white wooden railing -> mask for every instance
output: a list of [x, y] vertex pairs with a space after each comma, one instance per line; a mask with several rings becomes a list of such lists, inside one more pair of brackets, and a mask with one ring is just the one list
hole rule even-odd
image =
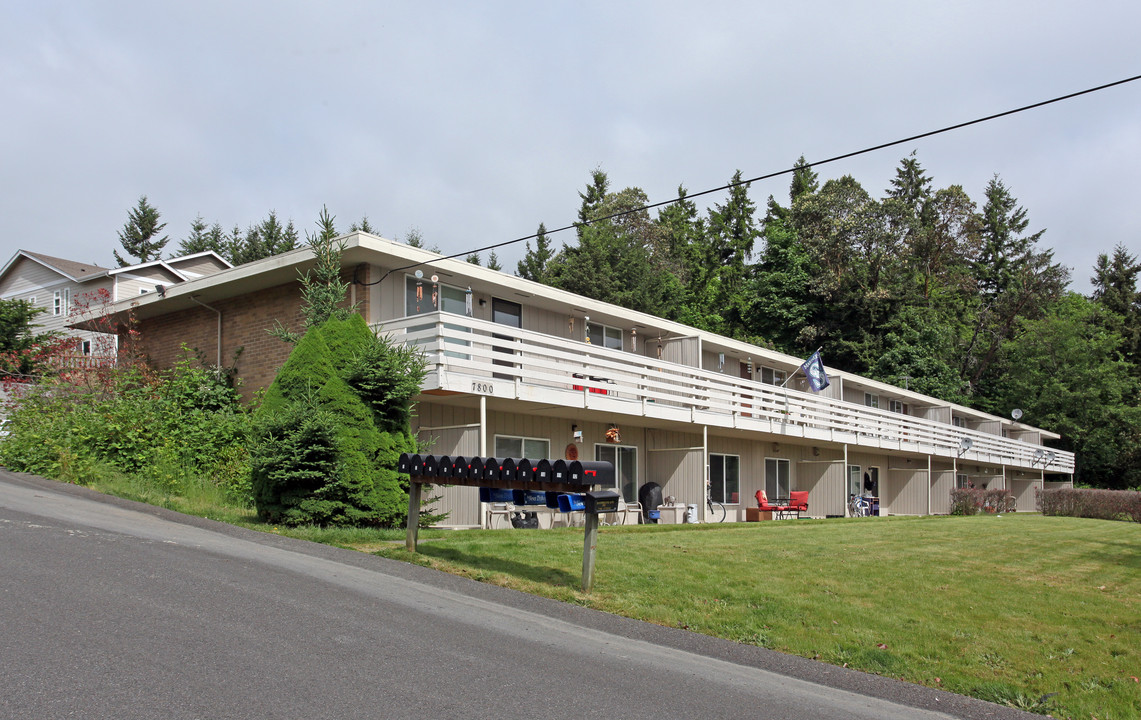
[[393, 339], [423, 349], [429, 366], [423, 389], [436, 389], [604, 411], [614, 414], [672, 420], [867, 447], [918, 452], [973, 462], [989, 463], [1056, 473], [1073, 473], [1074, 455], [1018, 440], [758, 382], [557, 337], [445, 313], [432, 313], [381, 323], [376, 328]]

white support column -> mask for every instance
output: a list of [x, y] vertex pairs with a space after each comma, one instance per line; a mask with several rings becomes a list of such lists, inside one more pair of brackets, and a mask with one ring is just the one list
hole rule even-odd
[[843, 479], [842, 486], [842, 504], [845, 516], [849, 516], [849, 499], [843, 494], [848, 493], [850, 480], [849, 471], [848, 443], [843, 443], [844, 457]]
[[933, 478], [932, 475], [932, 457], [928, 454], [927, 463], [927, 515], [932, 515], [931, 504], [931, 487]]
[[487, 457], [487, 424], [486, 401], [486, 396], [481, 395], [479, 408], [480, 418], [479, 424], [480, 428], [480, 458]]
[[[707, 494], [709, 491], [709, 455], [708, 432], [708, 426], [703, 424], [703, 444], [702, 448], [703, 454], [703, 483], [702, 488]], [[705, 498], [701, 498], [699, 506], [700, 510], [705, 522], [709, 522], [708, 513], [708, 506]]]

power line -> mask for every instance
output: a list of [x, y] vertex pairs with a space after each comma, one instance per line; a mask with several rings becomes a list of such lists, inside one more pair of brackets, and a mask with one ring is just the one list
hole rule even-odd
[[[831, 163], [956, 130], [1049, 105], [1136, 81], [1141, 79], [1141, 74], [1131, 77], [1024, 106], [900, 139], [887, 142], [802, 165], [801, 168], [814, 167]], [[794, 167], [731, 183], [718, 187], [680, 197], [645, 205], [586, 221], [574, 223], [545, 232], [549, 235], [632, 214], [676, 203], [683, 199], [692, 199], [792, 173], [799, 168]], [[538, 238], [540, 234], [536, 233], [522, 237], [433, 259], [450, 259], [499, 248]], [[372, 285], [380, 283], [391, 273], [416, 267], [427, 263], [415, 263], [390, 270], [377, 281], [357, 284]]]

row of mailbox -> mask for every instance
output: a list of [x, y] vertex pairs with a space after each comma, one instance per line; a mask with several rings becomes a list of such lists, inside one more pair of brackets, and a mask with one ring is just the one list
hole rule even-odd
[[608, 462], [552, 460], [548, 459], [530, 460], [526, 458], [457, 457], [402, 453], [399, 459], [398, 471], [414, 477], [438, 478], [443, 485], [450, 478], [464, 478], [484, 481], [491, 485], [500, 482], [553, 482], [589, 486], [593, 485], [614, 486], [615, 482], [614, 465]]

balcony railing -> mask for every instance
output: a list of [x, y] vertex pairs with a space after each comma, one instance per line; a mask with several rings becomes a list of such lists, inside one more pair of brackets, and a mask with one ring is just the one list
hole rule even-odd
[[1074, 454], [1054, 449], [1052, 458], [1040, 445], [767, 384], [625, 352], [447, 313], [432, 313], [381, 323], [379, 329], [394, 339], [422, 348], [429, 364], [424, 390], [435, 389], [603, 411], [613, 414], [693, 423], [874, 448], [918, 452], [975, 463], [997, 464], [1056, 473], [1072, 473]]

